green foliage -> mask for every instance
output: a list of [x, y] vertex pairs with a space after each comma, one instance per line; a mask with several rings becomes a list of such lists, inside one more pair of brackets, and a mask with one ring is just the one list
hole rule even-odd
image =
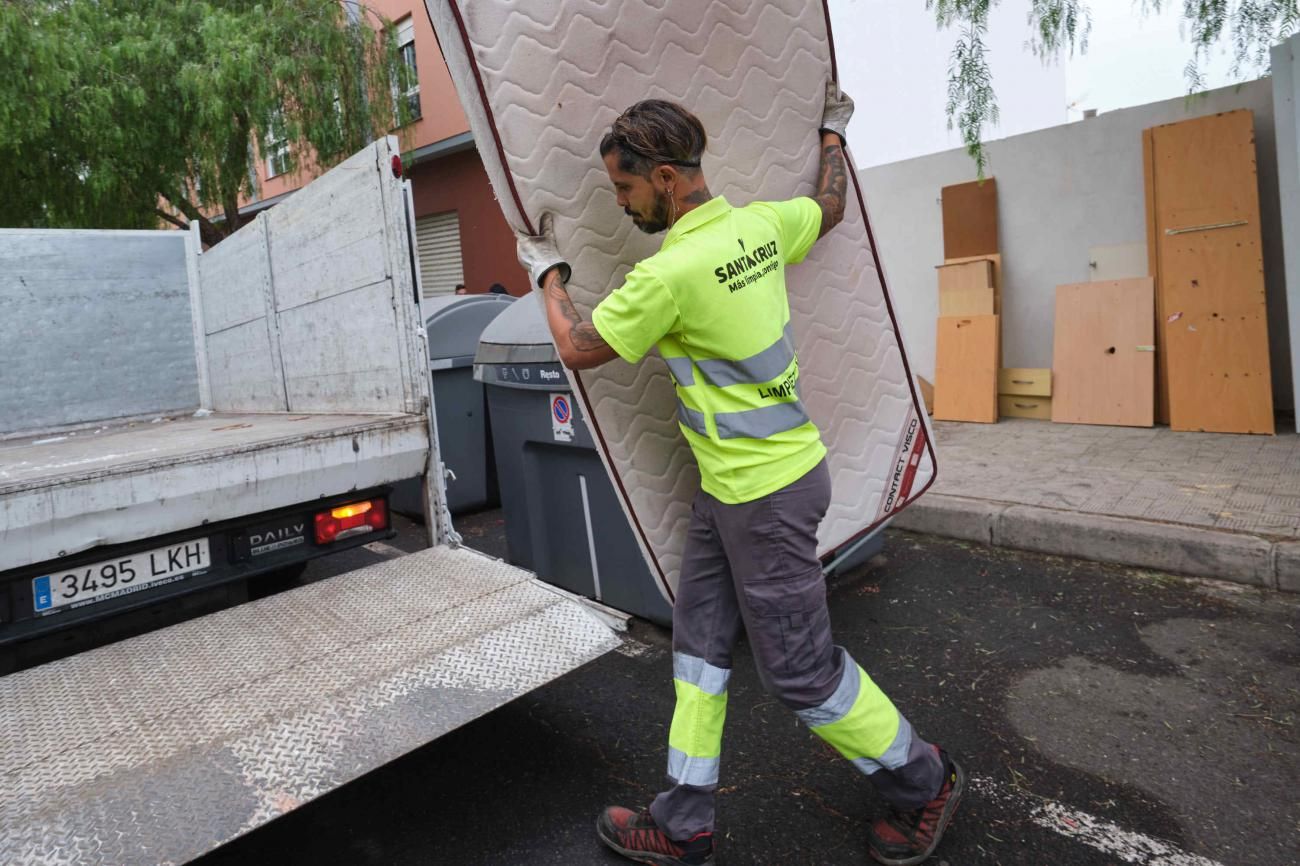
[[[303, 168], [305, 161], [326, 168], [408, 118], [405, 104], [394, 105], [392, 83], [406, 85], [389, 24], [359, 4], [317, 0], [0, 0], [0, 135], [0, 226], [156, 227], [164, 216], [179, 224], [197, 218], [210, 244], [238, 226], [239, 196], [252, 193], [254, 149], [271, 134], [290, 143], [289, 171]], [[206, 220], [199, 209], [224, 213], [223, 225]]]
[[[1184, 72], [1191, 93], [1205, 90], [1203, 64], [1212, 48], [1226, 38], [1232, 49], [1231, 75], [1238, 78], [1267, 69], [1270, 47], [1300, 30], [1300, 8], [1297, 0], [1183, 0], [1182, 14], [1192, 53]], [[947, 110], [949, 126], [960, 130], [963, 143], [975, 162], [980, 179], [988, 165], [982, 143], [985, 127], [998, 122], [998, 109], [984, 41], [990, 11], [996, 0], [926, 0], [926, 8], [934, 12], [938, 26], [961, 28], [950, 59]], [[1028, 47], [1045, 62], [1058, 59], [1062, 52], [1087, 52], [1092, 17], [1083, 0], [1030, 0], [1028, 19], [1032, 34]], [[1161, 11], [1166, 0], [1141, 0], [1140, 15]]]

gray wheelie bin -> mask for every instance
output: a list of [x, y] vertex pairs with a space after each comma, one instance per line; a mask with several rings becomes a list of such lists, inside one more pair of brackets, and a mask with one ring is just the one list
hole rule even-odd
[[[473, 362], [480, 335], [486, 326], [511, 305], [513, 297], [497, 294], [475, 294], [427, 299], [421, 302], [429, 343], [430, 370], [440, 451], [444, 463], [454, 476], [447, 479], [447, 500], [449, 509], [454, 515], [497, 505], [499, 495], [487, 421], [484, 386], [473, 377]], [[405, 482], [396, 487], [391, 499], [393, 510], [413, 516], [423, 514], [418, 483]]]
[[474, 361], [474, 377], [485, 385], [510, 562], [533, 571], [543, 580], [629, 613], [666, 625], [671, 624], [671, 608], [656, 586], [575, 402], [536, 298], [525, 297], [496, 318], [483, 332]]

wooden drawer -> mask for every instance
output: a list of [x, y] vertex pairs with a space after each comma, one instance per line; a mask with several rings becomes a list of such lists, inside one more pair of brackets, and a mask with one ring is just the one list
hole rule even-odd
[[1052, 370], [1043, 368], [1004, 368], [1000, 370], [998, 394], [1006, 395], [1050, 397], [1052, 393]]
[[1026, 418], [1041, 420], [1051, 420], [1051, 398], [1044, 396], [1024, 396], [1003, 394], [998, 397], [999, 414], [1001, 417]]

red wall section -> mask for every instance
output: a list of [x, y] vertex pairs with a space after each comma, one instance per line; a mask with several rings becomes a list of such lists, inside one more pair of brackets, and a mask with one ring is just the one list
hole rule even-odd
[[470, 292], [485, 292], [494, 281], [503, 284], [513, 296], [524, 295], [530, 290], [528, 276], [517, 263], [514, 237], [497, 204], [478, 153], [470, 150], [439, 158], [412, 168], [408, 173], [413, 189], [415, 214], [417, 218], [431, 214], [458, 211], [465, 283]]

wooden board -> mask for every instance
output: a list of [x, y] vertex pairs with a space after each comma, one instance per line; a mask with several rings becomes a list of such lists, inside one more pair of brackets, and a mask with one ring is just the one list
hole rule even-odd
[[923, 377], [918, 376], [917, 380], [927, 414], [933, 415], [934, 393], [934, 389], [932, 384]]
[[995, 314], [995, 292], [993, 286], [992, 263], [987, 258], [963, 263], [937, 266], [939, 288], [940, 316], [989, 315]]
[[1155, 127], [1150, 130], [1150, 190], [1153, 203], [1151, 227], [1157, 253], [1160, 343], [1163, 348], [1170, 426], [1177, 430], [1273, 434], [1274, 429], [1253, 119], [1251, 111], [1241, 110]]
[[1156, 357], [1155, 388], [1155, 416], [1158, 423], [1169, 424], [1169, 405], [1167, 387], [1167, 355], [1165, 350], [1162, 323], [1165, 319], [1160, 284], [1159, 254], [1160, 246], [1157, 242], [1154, 147], [1153, 129], [1147, 128], [1142, 134], [1149, 276], [1153, 278], [1155, 287], [1155, 335]]
[[998, 396], [998, 410], [1001, 417], [1025, 418], [1039, 420], [1051, 420], [1051, 397], [1041, 396], [1008, 395], [1003, 394]]
[[940, 293], [951, 291], [960, 291], [975, 288], [994, 288], [992, 260], [984, 257], [968, 261], [936, 266]]
[[940, 293], [940, 316], [947, 317], [956, 316], [995, 315], [995, 302], [994, 289], [990, 286], [985, 287], [954, 290]]
[[1056, 297], [1051, 421], [1058, 422], [1151, 427], [1154, 421], [1154, 282], [1149, 278], [1058, 286]]
[[968, 257], [946, 258], [943, 267], [980, 261], [986, 261], [990, 263], [992, 270], [992, 285], [994, 289], [994, 315], [1001, 315], [1003, 285], [1002, 270], [1002, 261], [1000, 253]]
[[999, 346], [999, 317], [994, 315], [963, 317], [942, 317], [938, 319], [934, 415], [936, 419], [991, 423], [997, 420], [997, 381]]
[[1052, 392], [1051, 383], [1051, 370], [1044, 368], [1004, 368], [1000, 370], [998, 393], [1002, 395], [1033, 396], [1050, 397]]
[[956, 258], [994, 254], [999, 252], [997, 193], [995, 178], [987, 178], [983, 181], [974, 181], [942, 188], [942, 217], [945, 260]]

